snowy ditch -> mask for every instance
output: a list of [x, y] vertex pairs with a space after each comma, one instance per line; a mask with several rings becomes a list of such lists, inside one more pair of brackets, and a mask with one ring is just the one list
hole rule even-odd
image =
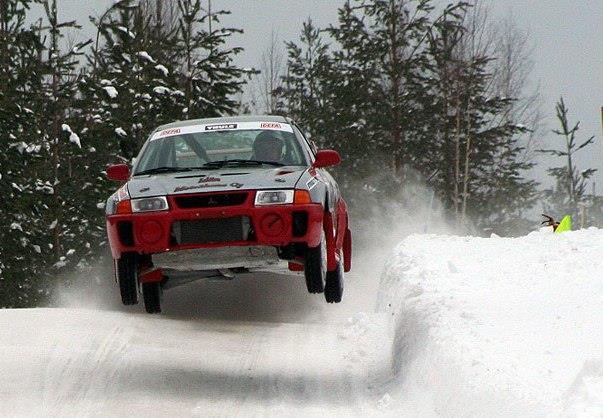
[[546, 229], [518, 238], [484, 238], [426, 235], [411, 235], [397, 246], [382, 275], [378, 298], [378, 311], [387, 313], [393, 337], [392, 354], [394, 381], [389, 383], [387, 409], [392, 415], [403, 413], [425, 416], [603, 416], [603, 230], [593, 228], [556, 235]]

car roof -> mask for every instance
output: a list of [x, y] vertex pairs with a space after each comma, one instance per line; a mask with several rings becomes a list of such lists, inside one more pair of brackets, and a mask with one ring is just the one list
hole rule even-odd
[[201, 124], [214, 124], [244, 122], [273, 122], [294, 123], [288, 118], [283, 116], [271, 115], [242, 115], [240, 116], [233, 116], [209, 118], [185, 120], [162, 125], [156, 128], [154, 132], [157, 131], [172, 128]]

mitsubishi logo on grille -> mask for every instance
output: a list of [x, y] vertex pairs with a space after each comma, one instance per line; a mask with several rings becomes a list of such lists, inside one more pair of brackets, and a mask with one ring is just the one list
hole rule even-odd
[[218, 204], [218, 202], [212, 197], [210, 197], [207, 203], [209, 207], [210, 206], [213, 206]]

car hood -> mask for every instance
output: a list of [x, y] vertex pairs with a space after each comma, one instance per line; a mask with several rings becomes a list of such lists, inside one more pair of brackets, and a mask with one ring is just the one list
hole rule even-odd
[[135, 198], [166, 195], [242, 190], [294, 188], [301, 176], [307, 168], [296, 166], [287, 166], [274, 168], [238, 168], [219, 170], [202, 170], [191, 172], [167, 173], [152, 175], [134, 176], [128, 183], [128, 190], [131, 197]]

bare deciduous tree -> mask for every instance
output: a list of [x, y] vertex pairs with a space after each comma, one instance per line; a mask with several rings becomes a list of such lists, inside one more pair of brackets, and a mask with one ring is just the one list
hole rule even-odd
[[271, 34], [270, 42], [268, 46], [262, 54], [260, 64], [260, 72], [256, 77], [251, 89], [252, 108], [257, 113], [275, 114], [278, 110], [277, 105], [278, 100], [275, 94], [283, 85], [284, 55], [281, 47], [278, 34], [273, 31]]
[[[481, 0], [474, 0], [463, 18], [463, 30], [457, 44], [452, 47], [452, 58], [447, 65], [451, 68], [447, 71], [455, 96], [446, 101], [451, 108], [446, 110], [447, 113], [456, 113], [455, 122], [451, 128], [454, 132], [453, 205], [458, 220], [462, 223], [466, 220], [471, 178], [471, 166], [475, 164], [472, 154], [476, 139], [472, 135], [473, 88], [479, 84], [478, 78], [485, 75], [476, 69], [482, 64], [488, 81], [485, 93], [487, 97], [499, 99], [504, 106], [482, 129], [484, 131], [516, 128], [520, 146], [524, 148], [521, 162], [528, 162], [533, 156], [537, 135], [542, 131], [542, 114], [540, 106], [540, 93], [538, 87], [530, 89], [530, 77], [533, 66], [531, 55], [532, 51], [528, 32], [520, 30], [510, 17], [500, 23], [493, 21], [488, 3]], [[494, 172], [499, 167], [491, 167]]]

